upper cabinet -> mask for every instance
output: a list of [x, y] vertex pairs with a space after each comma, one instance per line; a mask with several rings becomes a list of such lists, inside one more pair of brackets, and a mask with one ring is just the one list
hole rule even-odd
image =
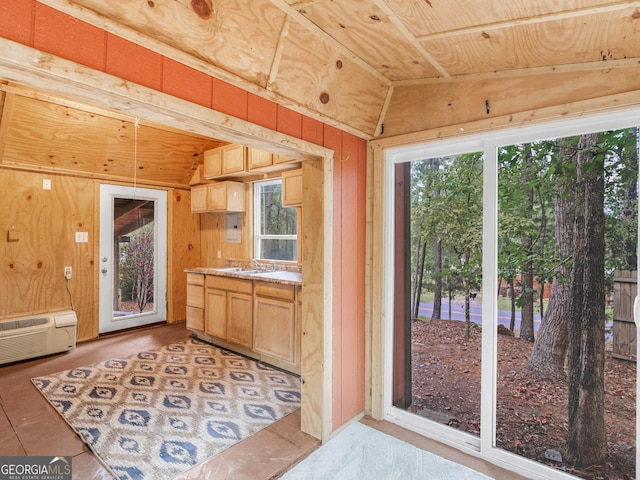
[[300, 206], [302, 205], [302, 169], [297, 169], [293, 170], [287, 170], [282, 173], [282, 204], [287, 207]]
[[191, 213], [220, 212], [244, 212], [246, 209], [246, 188], [244, 183], [228, 181], [222, 181], [198, 186], [191, 188]]
[[209, 150], [204, 152], [204, 162], [202, 172], [202, 178], [209, 180], [218, 180], [226, 178], [239, 177], [264, 173], [295, 167], [295, 160], [291, 158], [244, 146], [234, 144], [230, 144], [215, 149]]
[[247, 148], [241, 145], [232, 144], [210, 150], [204, 152], [204, 159], [203, 174], [204, 178], [209, 179], [240, 175], [246, 173], [246, 166]]

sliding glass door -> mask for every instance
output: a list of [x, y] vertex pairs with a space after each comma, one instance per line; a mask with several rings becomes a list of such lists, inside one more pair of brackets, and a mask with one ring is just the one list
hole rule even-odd
[[[387, 418], [438, 440], [475, 451], [492, 462], [537, 478], [634, 478], [636, 467], [636, 332], [633, 309], [636, 292], [638, 241], [638, 115], [616, 114], [483, 136], [395, 149], [387, 153], [387, 224], [394, 227], [388, 238], [386, 269], [395, 272], [385, 289], [394, 299], [394, 312], [388, 302], [393, 354], [387, 359]], [[401, 269], [407, 282], [398, 282]]]

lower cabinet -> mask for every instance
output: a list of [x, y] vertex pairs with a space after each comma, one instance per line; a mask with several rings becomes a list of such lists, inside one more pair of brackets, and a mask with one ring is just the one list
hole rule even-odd
[[206, 289], [206, 320], [204, 333], [247, 348], [252, 348], [252, 323], [253, 315], [252, 294], [253, 288], [252, 281], [215, 276], [207, 276], [205, 281]]
[[253, 341], [252, 295], [228, 292], [227, 295], [227, 341], [251, 349]]
[[187, 273], [187, 297], [186, 318], [187, 328], [191, 330], [204, 330], [204, 311], [205, 305], [204, 282], [204, 275], [201, 274]]
[[295, 286], [255, 281], [254, 308], [254, 329], [253, 350], [262, 354], [264, 360], [294, 371], [299, 371], [300, 364], [298, 351], [300, 334], [299, 319], [297, 312], [296, 294], [298, 290]]
[[216, 275], [195, 274], [187, 273], [187, 328], [193, 330], [199, 338], [232, 350], [236, 345], [238, 352], [295, 373], [300, 373], [301, 315], [301, 288], [297, 286], [257, 280], [248, 280]]

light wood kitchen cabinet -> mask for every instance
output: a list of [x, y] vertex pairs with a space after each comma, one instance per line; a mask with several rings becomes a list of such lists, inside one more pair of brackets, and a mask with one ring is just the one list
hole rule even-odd
[[191, 213], [203, 213], [207, 211], [207, 185], [200, 185], [202, 186], [191, 187]]
[[186, 317], [187, 329], [203, 331], [204, 329], [204, 310], [205, 306], [204, 281], [204, 275], [201, 274], [187, 273], [187, 298]]
[[191, 213], [219, 212], [223, 211], [232, 212], [244, 212], [246, 209], [246, 185], [240, 182], [223, 181], [192, 187], [191, 192]]
[[253, 333], [252, 329], [253, 309], [253, 284], [251, 280], [233, 279], [216, 276], [206, 276], [206, 323], [204, 332], [209, 335], [217, 337], [225, 341], [248, 348], [252, 348]]
[[245, 212], [245, 184], [240, 182], [234, 182], [226, 181], [224, 182], [218, 182], [207, 185], [208, 189], [207, 209], [210, 211]]
[[215, 288], [207, 287], [206, 292], [206, 324], [204, 329], [205, 333], [225, 340], [227, 339], [227, 291]]
[[296, 169], [294, 170], [287, 170], [282, 173], [282, 202], [283, 206], [302, 206], [302, 169]]
[[252, 148], [248, 148], [247, 157], [247, 166], [249, 171], [269, 167], [273, 165], [273, 154], [260, 150]]
[[296, 364], [296, 347], [299, 331], [296, 313], [295, 286], [256, 281], [255, 286], [255, 305], [253, 349], [265, 355], [268, 363], [269, 357], [286, 362], [292, 365]]
[[252, 295], [239, 293], [229, 292], [227, 294], [227, 341], [251, 349], [253, 345], [253, 299]]
[[203, 177], [207, 179], [217, 179], [222, 177], [240, 175], [245, 173], [246, 169], [246, 164], [247, 148], [241, 145], [230, 144], [218, 148], [206, 151], [204, 153]]

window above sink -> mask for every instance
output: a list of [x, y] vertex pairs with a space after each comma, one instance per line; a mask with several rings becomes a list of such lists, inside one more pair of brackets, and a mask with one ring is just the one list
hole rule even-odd
[[254, 258], [264, 260], [298, 262], [298, 209], [282, 206], [282, 180], [279, 178], [254, 182]]

